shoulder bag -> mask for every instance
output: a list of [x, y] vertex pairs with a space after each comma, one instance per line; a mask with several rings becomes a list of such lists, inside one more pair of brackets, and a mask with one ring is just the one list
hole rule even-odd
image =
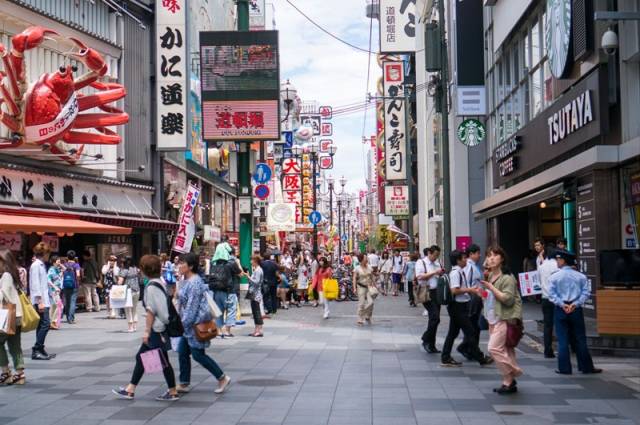
[[215, 338], [218, 334], [218, 329], [214, 319], [208, 321], [197, 324], [193, 326], [195, 336], [198, 341], [202, 342], [206, 342], [211, 340]]
[[[416, 299], [419, 303], [423, 304], [429, 302], [430, 300], [430, 289], [428, 284], [424, 285], [418, 285], [418, 287], [416, 293]], [[427, 270], [427, 269], [426, 265], [422, 259], [420, 260], [422, 263], [426, 274]]]
[[507, 324], [507, 332], [505, 344], [507, 348], [516, 348], [523, 336], [524, 332], [524, 327], [522, 321], [519, 319], [506, 320]]
[[21, 330], [22, 333], [28, 332], [32, 331], [36, 329], [40, 321], [40, 317], [38, 313], [33, 306], [30, 301], [26, 294], [22, 291], [20, 291], [20, 301], [22, 308], [23, 312]]

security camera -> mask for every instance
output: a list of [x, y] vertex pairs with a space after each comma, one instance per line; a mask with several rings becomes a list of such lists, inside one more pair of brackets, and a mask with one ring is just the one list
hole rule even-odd
[[619, 43], [617, 34], [613, 30], [609, 28], [603, 35], [601, 41], [601, 46], [607, 55], [614, 55], [619, 47]]

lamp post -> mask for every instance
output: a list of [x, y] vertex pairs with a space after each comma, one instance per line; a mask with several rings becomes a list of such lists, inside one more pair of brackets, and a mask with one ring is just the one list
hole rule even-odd
[[[311, 157], [312, 166], [313, 204], [313, 210], [317, 212], [317, 182], [316, 178], [317, 156], [319, 149], [318, 144], [314, 142], [309, 145], [309, 150]], [[313, 251], [315, 257], [318, 253], [318, 240], [317, 223], [313, 223]]]
[[[344, 187], [346, 184], [346, 179], [343, 175], [339, 181], [341, 187], [341, 191], [336, 193], [335, 188], [335, 179], [330, 175], [327, 179], [328, 186], [329, 204], [329, 218], [330, 226], [333, 227], [333, 195], [339, 195], [344, 193]], [[332, 157], [336, 153], [337, 147], [332, 146], [333, 149], [330, 149], [330, 154]], [[320, 193], [324, 196], [328, 193]]]
[[283, 123], [288, 121], [293, 103], [295, 102], [297, 95], [297, 89], [290, 82], [288, 78], [285, 83], [281, 84], [280, 89], [280, 96], [286, 110], [286, 115], [282, 121]]

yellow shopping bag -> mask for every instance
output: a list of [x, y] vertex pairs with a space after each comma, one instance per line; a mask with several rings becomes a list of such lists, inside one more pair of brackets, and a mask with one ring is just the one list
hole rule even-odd
[[25, 333], [32, 331], [36, 329], [39, 323], [40, 319], [39, 315], [24, 292], [20, 292], [19, 296], [23, 312], [21, 328], [21, 332]]
[[327, 300], [334, 300], [338, 298], [339, 290], [338, 281], [335, 279], [323, 279], [323, 291], [324, 295]]
[[308, 292], [308, 299], [310, 300], [314, 300], [314, 290], [313, 285], [309, 285], [307, 292]]

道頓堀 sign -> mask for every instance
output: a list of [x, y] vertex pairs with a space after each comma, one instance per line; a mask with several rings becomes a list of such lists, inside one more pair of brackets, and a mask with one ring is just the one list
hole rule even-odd
[[200, 189], [196, 186], [190, 184], [186, 192], [182, 205], [178, 223], [179, 226], [176, 235], [173, 247], [173, 251], [184, 253], [190, 252], [194, 234], [188, 230], [192, 220], [200, 193]]
[[415, 36], [417, 19], [416, 12], [416, 0], [379, 0], [380, 16], [380, 53], [403, 53], [416, 52]]
[[156, 29], [155, 34], [156, 56], [156, 87], [157, 149], [166, 151], [177, 150], [185, 151], [187, 145], [187, 112], [187, 98], [189, 97], [190, 87], [187, 80], [188, 74], [186, 55], [186, 9], [189, 7], [186, 0], [176, 0], [172, 1], [156, 1], [155, 7]]

